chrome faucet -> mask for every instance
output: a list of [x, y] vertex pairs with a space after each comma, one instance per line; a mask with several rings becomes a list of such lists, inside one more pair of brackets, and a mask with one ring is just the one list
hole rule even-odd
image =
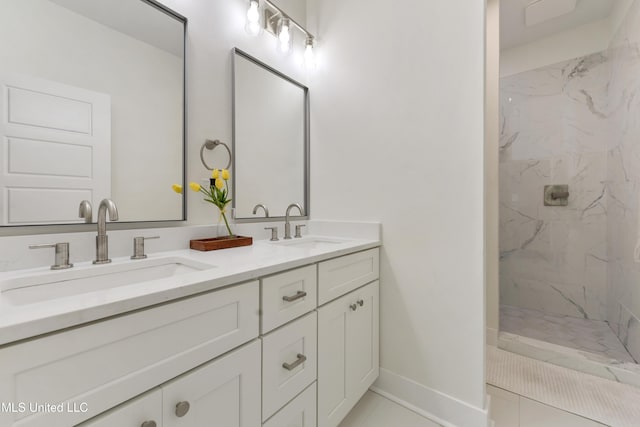
[[103, 199], [99, 206], [97, 220], [98, 233], [96, 237], [96, 258], [93, 262], [93, 264], [101, 264], [110, 263], [111, 261], [108, 256], [108, 237], [106, 231], [106, 221], [107, 211], [108, 211], [110, 221], [118, 221], [118, 211], [114, 202], [109, 199]]
[[269, 211], [267, 207], [263, 204], [256, 204], [253, 209], [253, 213], [254, 215], [257, 214], [258, 209], [261, 208], [264, 210], [265, 215], [268, 219], [269, 215]]
[[304, 216], [304, 211], [302, 207], [298, 204], [297, 203], [293, 203], [288, 206], [286, 210], [285, 219], [285, 232], [284, 239], [290, 239], [292, 238], [291, 233], [291, 229], [289, 217], [290, 217], [290, 213], [291, 209], [295, 207], [299, 210], [301, 216]]
[[92, 206], [89, 200], [84, 200], [80, 203], [79, 208], [79, 218], [83, 218], [85, 223], [91, 223], [92, 221]]

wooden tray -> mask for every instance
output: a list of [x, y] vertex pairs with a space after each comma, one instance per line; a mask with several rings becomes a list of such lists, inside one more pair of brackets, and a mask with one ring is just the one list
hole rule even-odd
[[208, 251], [222, 249], [252, 245], [252, 237], [240, 236], [223, 236], [225, 237], [207, 238], [194, 240], [190, 240], [190, 248], [195, 250], [204, 251]]

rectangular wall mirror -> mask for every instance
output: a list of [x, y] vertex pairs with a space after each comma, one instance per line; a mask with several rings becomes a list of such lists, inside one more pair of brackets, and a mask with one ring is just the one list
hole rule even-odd
[[171, 191], [171, 184], [184, 182], [184, 110], [185, 19], [152, 0], [1, 0], [0, 5], [0, 143], [0, 226], [82, 223], [77, 211], [82, 200], [92, 202], [94, 222], [100, 200], [110, 197], [118, 206], [120, 222], [185, 220], [184, 198]]
[[[271, 219], [284, 217], [287, 206], [295, 202], [304, 208], [305, 219], [309, 214], [309, 111], [308, 88], [238, 49], [234, 49], [234, 77], [233, 94], [234, 130], [233, 204], [236, 222], [248, 222], [266, 220], [262, 209], [253, 214], [255, 205], [262, 204], [268, 208]], [[292, 215], [299, 215], [298, 210], [293, 210]]]

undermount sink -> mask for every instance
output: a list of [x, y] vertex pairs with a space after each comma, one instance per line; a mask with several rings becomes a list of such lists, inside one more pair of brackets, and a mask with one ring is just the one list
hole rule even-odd
[[116, 262], [110, 264], [95, 266], [78, 267], [62, 271], [51, 271], [28, 274], [0, 281], [1, 295], [10, 303], [16, 305], [22, 305], [121, 287], [154, 280], [178, 276], [183, 274], [215, 268], [216, 266], [179, 257], [169, 257], [165, 258], [154, 258], [142, 260]]
[[299, 248], [304, 249], [322, 249], [334, 247], [336, 245], [347, 242], [349, 240], [324, 237], [309, 236], [309, 237], [298, 238], [294, 238], [289, 240], [284, 240], [270, 243], [275, 245]]

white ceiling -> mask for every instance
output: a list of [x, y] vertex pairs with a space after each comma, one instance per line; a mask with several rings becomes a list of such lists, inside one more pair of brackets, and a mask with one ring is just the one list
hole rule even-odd
[[525, 7], [537, 0], [500, 0], [500, 29], [501, 49], [504, 49], [527, 43], [591, 22], [600, 20], [609, 16], [616, 0], [578, 0], [576, 9], [572, 12], [530, 27], [525, 26]]

